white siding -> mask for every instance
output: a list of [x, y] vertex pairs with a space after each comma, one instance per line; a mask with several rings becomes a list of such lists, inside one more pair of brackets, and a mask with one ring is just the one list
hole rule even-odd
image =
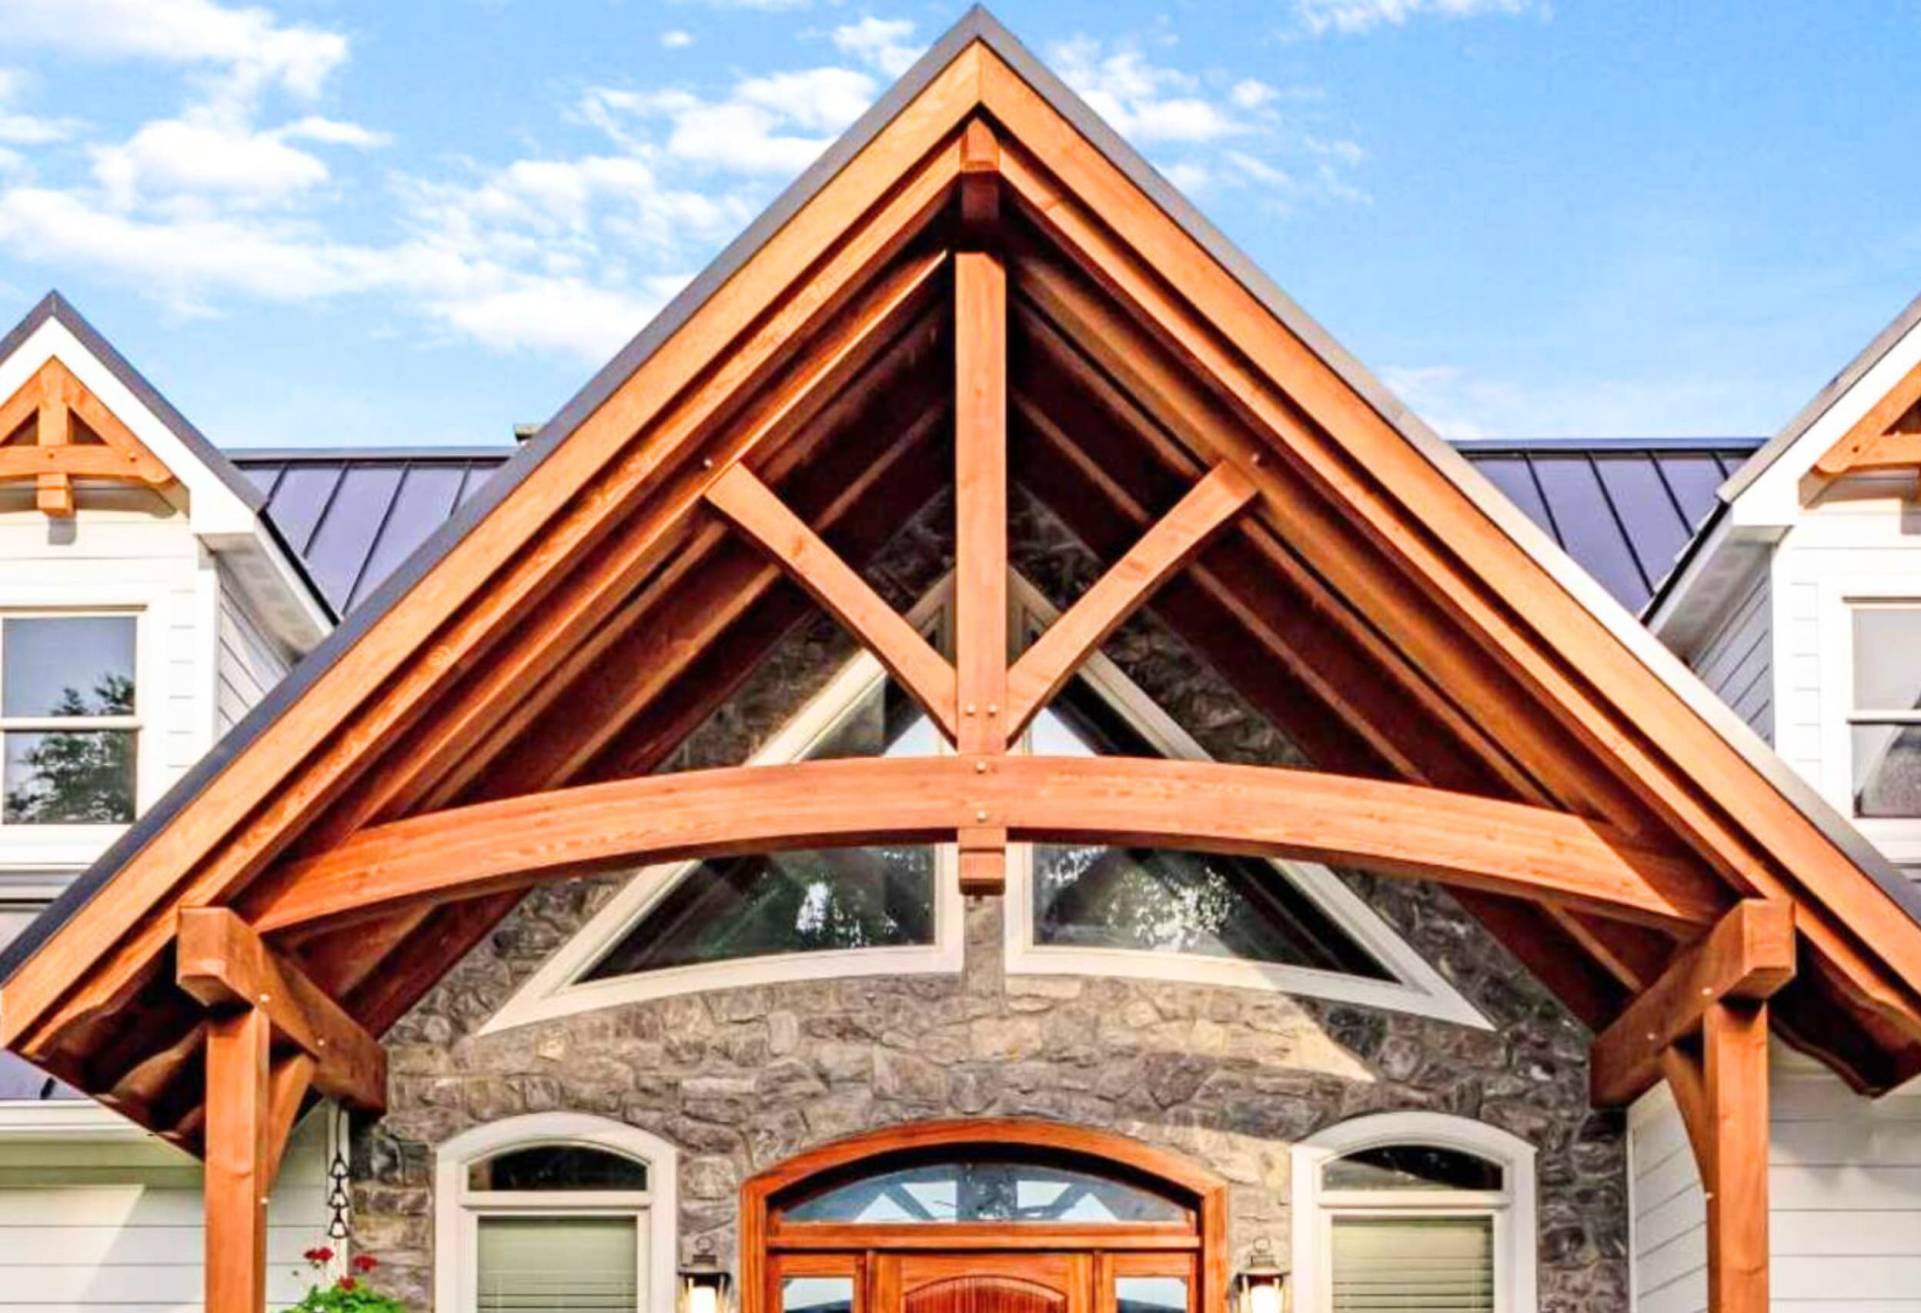
[[1638, 1313], [1702, 1313], [1706, 1306], [1705, 1198], [1680, 1116], [1665, 1085], [1661, 1085], [1637, 1102], [1629, 1113], [1630, 1196], [1634, 1307]]
[[1752, 585], [1733, 604], [1723, 622], [1708, 636], [1692, 659], [1692, 666], [1705, 683], [1764, 739], [1772, 741], [1774, 728], [1772, 620], [1767, 573], [1763, 571]]
[[[1921, 1091], [1868, 1100], [1851, 1093], [1834, 1075], [1805, 1057], [1777, 1049], [1772, 1066], [1770, 1171], [1772, 1306], [1781, 1313], [1921, 1313]], [[1629, 1116], [1635, 1307], [1638, 1313], [1702, 1313], [1706, 1295], [1705, 1203], [1691, 1151], [1670, 1096], [1663, 1085], [1635, 1105]]]
[[[46, 1141], [0, 1143], [0, 1311], [49, 1313], [108, 1308], [118, 1313], [188, 1313], [201, 1307], [203, 1238], [198, 1165], [191, 1158], [157, 1141]], [[309, 1276], [301, 1252], [326, 1241], [327, 1115], [310, 1116], [294, 1135], [269, 1208], [269, 1307], [285, 1307], [305, 1293]]]
[[216, 667], [217, 683], [217, 733], [224, 734], [250, 710], [286, 674], [292, 663], [284, 648], [272, 639], [250, 612], [227, 571], [219, 570]]

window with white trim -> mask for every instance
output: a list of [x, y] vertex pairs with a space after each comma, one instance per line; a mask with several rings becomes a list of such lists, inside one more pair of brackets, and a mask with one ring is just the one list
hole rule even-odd
[[1537, 1301], [1534, 1149], [1516, 1136], [1478, 1122], [1436, 1113], [1406, 1112], [1357, 1118], [1328, 1129], [1293, 1149], [1296, 1313], [1358, 1313], [1387, 1308], [1421, 1309], [1425, 1313], [1534, 1313]]
[[139, 721], [136, 676], [137, 619], [133, 614], [19, 613], [0, 615], [0, 826], [118, 826], [133, 821], [137, 806]]
[[436, 1194], [436, 1307], [462, 1313], [524, 1313], [528, 1310], [567, 1309], [582, 1313], [673, 1313], [675, 1153], [669, 1145], [633, 1127], [585, 1114], [555, 1113], [512, 1118], [473, 1129], [439, 1146]]
[[1921, 602], [1856, 602], [1850, 609], [1852, 681], [1848, 716], [1851, 792], [1856, 815], [1869, 818], [1921, 818], [1921, 658]]

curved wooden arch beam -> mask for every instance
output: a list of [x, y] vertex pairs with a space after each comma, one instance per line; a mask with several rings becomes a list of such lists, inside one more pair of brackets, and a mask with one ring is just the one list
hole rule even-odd
[[321, 856], [290, 867], [254, 923], [263, 933], [309, 931], [420, 904], [459, 900], [579, 874], [582, 870], [824, 846], [949, 841], [961, 830], [996, 827], [1013, 840], [1158, 846], [1322, 861], [1544, 901], [1694, 933], [1719, 918], [1728, 900], [1711, 877], [1687, 860], [1631, 843], [1605, 825], [1553, 810], [1396, 783], [1280, 768], [1134, 758], [941, 757], [914, 759], [861, 759], [715, 769], [622, 780], [458, 808], [369, 828]]

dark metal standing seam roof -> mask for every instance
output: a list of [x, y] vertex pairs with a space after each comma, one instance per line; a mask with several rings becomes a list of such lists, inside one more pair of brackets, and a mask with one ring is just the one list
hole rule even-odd
[[[1631, 611], [1645, 604], [1715, 506], [1715, 488], [1761, 444], [1759, 438], [1705, 439], [1491, 439], [1456, 444], [1473, 464]], [[340, 614], [355, 608], [513, 453], [509, 447], [367, 448], [341, 449], [235, 450], [226, 453], [266, 496], [265, 512]]]

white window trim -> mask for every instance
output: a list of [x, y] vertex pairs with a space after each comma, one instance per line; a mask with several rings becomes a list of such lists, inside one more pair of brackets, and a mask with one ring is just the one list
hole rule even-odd
[[[1327, 866], [1298, 860], [1271, 863], [1396, 978], [1381, 981], [1316, 968], [1155, 951], [1038, 945], [1034, 937], [1031, 844], [1009, 845], [1003, 922], [1006, 969], [1009, 975], [1065, 975], [1119, 977], [1268, 991], [1375, 1007], [1491, 1030], [1491, 1023]], [[1158, 751], [1172, 760], [1213, 760], [1206, 750], [1112, 662], [1096, 651], [1079, 670], [1102, 698]], [[1016, 610], [1016, 626], [1027, 616], [1050, 624], [1059, 612], [1017, 573], [1010, 578], [1010, 599]]]
[[[636, 1127], [594, 1115], [574, 1112], [547, 1112], [512, 1117], [474, 1127], [443, 1142], [436, 1149], [435, 1212], [435, 1308], [441, 1313], [475, 1313], [477, 1292], [472, 1281], [477, 1271], [479, 1219], [485, 1215], [555, 1214], [647, 1217], [647, 1270], [638, 1274], [637, 1288], [646, 1292], [649, 1313], [673, 1313], [676, 1296], [678, 1153], [671, 1144]], [[647, 1162], [649, 1189], [645, 1192], [485, 1192], [476, 1198], [467, 1188], [468, 1165], [514, 1148], [568, 1143], [610, 1151]]]
[[1881, 577], [1824, 580], [1821, 588], [1818, 619], [1820, 679], [1821, 737], [1820, 791], [1839, 813], [1847, 818], [1893, 862], [1907, 864], [1921, 863], [1921, 818], [1875, 818], [1858, 816], [1854, 806], [1851, 725], [1855, 709], [1853, 695], [1853, 614], [1857, 607], [1913, 605], [1921, 609], [1921, 589]]
[[[700, 867], [700, 862], [667, 863], [642, 869], [568, 942], [560, 947], [478, 1032], [487, 1034], [594, 1010], [690, 993], [797, 981], [909, 974], [958, 974], [964, 967], [965, 901], [960, 891], [952, 844], [936, 846], [934, 942], [929, 945], [775, 954], [641, 972], [591, 982], [582, 978], [682, 880]], [[853, 659], [751, 759], [749, 765], [780, 764], [800, 760], [846, 713], [884, 685], [888, 673], [871, 653], [863, 651]], [[932, 620], [944, 595], [936, 587], [910, 617], [918, 625]]]
[[[1339, 1123], [1291, 1147], [1292, 1254], [1293, 1308], [1299, 1313], [1328, 1313], [1332, 1305], [1331, 1267], [1332, 1221], [1339, 1216], [1402, 1215], [1491, 1217], [1493, 1225], [1496, 1313], [1538, 1313], [1536, 1151], [1531, 1144], [1503, 1130], [1470, 1119], [1425, 1111], [1403, 1111], [1364, 1116]], [[1366, 1149], [1401, 1144], [1434, 1146], [1474, 1154], [1502, 1165], [1505, 1188], [1499, 1192], [1401, 1191], [1324, 1191], [1321, 1187], [1322, 1170], [1329, 1161]]]

